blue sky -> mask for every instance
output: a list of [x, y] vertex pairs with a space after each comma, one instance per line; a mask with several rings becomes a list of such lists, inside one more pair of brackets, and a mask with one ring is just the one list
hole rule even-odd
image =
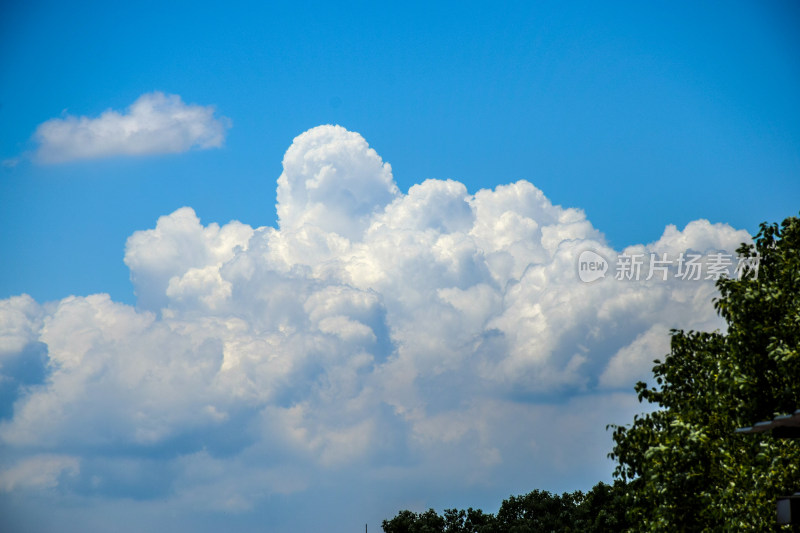
[[[0, 370], [5, 378], [0, 474], [3, 506], [31, 529], [56, 527], [32, 518], [45, 505], [61, 517], [92, 516], [75, 526], [87, 532], [128, 516], [133, 528], [169, 517], [179, 527], [197, 529], [231, 518], [243, 532], [270, 521], [276, 531], [316, 530], [308, 504], [374, 527], [401, 507], [492, 506], [514, 491], [585, 489], [611, 474], [604, 424], [624, 421], [637, 409], [631, 387], [666, 345], [669, 327], [714, 327], [711, 284], [605, 285], [588, 295], [558, 256], [577, 242], [611, 255], [631, 246], [643, 251], [731, 250], [761, 223], [796, 215], [800, 201], [800, 9], [792, 2], [663, 3], [440, 3], [179, 3], [35, 2], [3, 6], [0, 21], [0, 301]], [[94, 156], [72, 157], [87, 147], [75, 131], [60, 139], [70, 155], [48, 162], [55, 137], [36, 136], [42, 125], [94, 124], [109, 109], [123, 118], [136, 102], [161, 102], [170, 113], [194, 113], [181, 131], [168, 118], [162, 134], [180, 144], [111, 145], [106, 132], [97, 135]], [[577, 471], [545, 458], [583, 419], [572, 414], [589, 408], [603, 423], [586, 434], [598, 439]], [[174, 373], [218, 351], [226, 369], [256, 365], [231, 381], [217, 374]], [[529, 422], [557, 416], [561, 430], [544, 439], [503, 425], [524, 414]], [[136, 390], [163, 399], [164, 427], [136, 426], [149, 410]], [[156, 357], [164, 342], [183, 355], [162, 367]], [[359, 434], [369, 446], [347, 455], [338, 446]], [[139, 352], [150, 373], [113, 361]], [[49, 434], [31, 421], [44, 412], [60, 421]], [[129, 472], [147, 463], [160, 481], [151, 484]], [[457, 465], [482, 458], [486, 468], [469, 477]], [[87, 418], [77, 414], [82, 402], [111, 406]], [[44, 407], [57, 396], [76, 408], [59, 414]], [[355, 409], [343, 418], [325, 414], [324, 405], [346, 405]], [[213, 492], [230, 492], [229, 505], [207, 505]], [[228, 444], [215, 441], [212, 421], [233, 436]], [[689, 311], [680, 307], [689, 294], [709, 295]], [[312, 356], [326, 341], [339, 359]], [[282, 375], [274, 394], [248, 396], [247, 388], [270, 389]], [[162, 388], [136, 380], [152, 374], [162, 376]], [[474, 331], [470, 339], [442, 340], [451, 332]], [[217, 398], [206, 405], [183, 386]], [[39, 471], [39, 485], [14, 481]], [[272, 369], [271, 353], [293, 361]], [[113, 400], [123, 381], [133, 392]], [[235, 486], [260, 488], [248, 499]], [[461, 257], [471, 245], [482, 260]], [[79, 382], [86, 397], [67, 394]], [[439, 303], [455, 314], [434, 314]], [[555, 334], [553, 324], [576, 324]], [[203, 127], [209, 138], [185, 132]], [[112, 368], [105, 377], [87, 369]]]
[[160, 215], [191, 204], [205, 221], [239, 220], [254, 225], [274, 225], [274, 184], [285, 148], [297, 134], [319, 124], [338, 124], [362, 134], [392, 167], [400, 189], [428, 178], [452, 178], [464, 182], [471, 191], [519, 179], [531, 180], [557, 204], [580, 207], [618, 247], [655, 238], [666, 224], [705, 218], [755, 231], [759, 222], [776, 220], [795, 212], [798, 198], [800, 106], [795, 96], [800, 88], [796, 7], [789, 3], [739, 3], [701, 7], [684, 4], [513, 4], [504, 9], [472, 4], [374, 6], [370, 4], [217, 5], [200, 3], [142, 4], [127, 8], [100, 2], [73, 4], [31, 2], [7, 8], [3, 18], [0, 151], [5, 159], [20, 155], [37, 125], [64, 112], [94, 117], [109, 108], [122, 110], [142, 94], [156, 90], [179, 95], [187, 102], [213, 106], [234, 121], [223, 150], [135, 160], [129, 158], [43, 167], [27, 164], [2, 171], [3, 227], [2, 248], [17, 259], [3, 263], [1, 295], [27, 292], [43, 300], [105, 290], [121, 301], [133, 302], [121, 256], [124, 239]]

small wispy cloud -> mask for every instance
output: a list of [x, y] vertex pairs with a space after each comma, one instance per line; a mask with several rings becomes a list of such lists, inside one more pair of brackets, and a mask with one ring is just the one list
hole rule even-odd
[[22, 461], [12, 468], [0, 472], [0, 491], [8, 492], [21, 489], [45, 489], [57, 486], [59, 477], [64, 474], [75, 475], [79, 470], [79, 461], [75, 458], [63, 455], [42, 454], [33, 456]]
[[92, 159], [124, 155], [131, 156], [185, 152], [193, 148], [204, 149], [222, 147], [231, 121], [224, 117], [215, 117], [214, 106], [203, 106], [184, 103], [179, 95], [168, 95], [161, 92], [144, 93], [123, 113], [109, 109], [96, 118], [69, 116], [51, 119], [38, 126], [33, 137], [38, 146], [33, 155], [36, 161], [49, 164], [84, 159]]

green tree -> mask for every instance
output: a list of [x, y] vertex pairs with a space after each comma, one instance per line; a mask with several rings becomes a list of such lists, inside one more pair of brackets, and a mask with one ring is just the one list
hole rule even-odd
[[575, 531], [573, 527], [577, 520], [577, 507], [583, 499], [583, 495], [580, 491], [572, 493], [565, 493], [560, 496], [544, 491], [535, 490], [523, 496], [512, 496], [503, 502], [496, 516], [497, 530], [505, 532], [524, 533], [533, 533], [557, 531]]
[[382, 528], [385, 533], [444, 533], [445, 519], [439, 516], [433, 509], [430, 509], [423, 513], [416, 513], [406, 510], [400, 511], [397, 516], [388, 521], [384, 520], [382, 523]]
[[382, 526], [385, 533], [420, 533], [425, 532], [448, 533], [578, 533], [614, 533], [623, 530], [626, 525], [624, 507], [619, 503], [624, 491], [624, 484], [618, 481], [613, 487], [599, 482], [587, 495], [579, 491], [557, 495], [545, 491], [535, 490], [523, 496], [512, 496], [502, 502], [497, 515], [489, 514], [471, 508], [467, 510], [447, 509], [442, 518], [432, 510], [418, 514], [405, 510], [392, 519], [383, 521]]
[[618, 479], [612, 486], [601, 482], [594, 486], [583, 498], [578, 506], [574, 530], [586, 533], [615, 533], [625, 530], [628, 526], [626, 515], [626, 510], [623, 499], [626, 491], [626, 485]]
[[613, 426], [615, 446], [610, 456], [617, 461], [616, 476], [627, 483], [623, 497], [633, 531], [716, 531], [769, 530], [775, 527], [774, 498], [800, 490], [800, 447], [797, 442], [774, 439], [767, 435], [735, 435], [735, 429], [800, 409], [800, 218], [787, 218], [780, 226], [763, 224], [753, 245], [741, 245], [739, 255], [760, 258], [758, 269], [748, 269], [737, 279], [722, 279], [718, 281], [719, 298], [714, 301], [715, 308], [728, 324], [726, 333], [672, 331], [671, 352], [663, 363], [657, 360], [654, 369], [655, 387], [639, 382], [635, 388], [640, 400], [657, 405], [656, 411], [635, 417], [631, 426]]

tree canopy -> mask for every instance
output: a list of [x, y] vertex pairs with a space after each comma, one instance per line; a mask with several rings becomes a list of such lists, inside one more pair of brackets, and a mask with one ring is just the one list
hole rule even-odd
[[470, 508], [466, 510], [448, 509], [440, 516], [432, 509], [422, 513], [415, 513], [405, 510], [390, 520], [384, 520], [382, 526], [385, 533], [545, 533], [558, 532], [593, 533], [620, 531], [625, 527], [625, 511], [617, 500], [622, 493], [619, 482], [612, 486], [600, 482], [587, 493], [579, 491], [559, 495], [537, 490], [521, 496], [512, 496], [503, 501], [496, 515]]
[[629, 427], [614, 426], [614, 448], [610, 456], [618, 461], [616, 476], [627, 483], [623, 499], [636, 531], [767, 530], [775, 526], [775, 497], [800, 491], [800, 447], [797, 442], [775, 439], [768, 435], [736, 435], [735, 429], [800, 409], [800, 218], [788, 218], [780, 225], [763, 223], [753, 245], [741, 245], [739, 255], [761, 258], [757, 269], [746, 269], [738, 279], [720, 279], [717, 285], [720, 295], [713, 304], [727, 323], [727, 332], [672, 331], [670, 355], [654, 367], [655, 387], [639, 382], [635, 388], [640, 400], [657, 405], [657, 411], [636, 417]]

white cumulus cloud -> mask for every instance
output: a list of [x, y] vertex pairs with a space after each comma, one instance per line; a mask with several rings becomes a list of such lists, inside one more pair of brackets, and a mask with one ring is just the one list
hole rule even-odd
[[224, 142], [226, 131], [230, 126], [230, 119], [216, 116], [213, 106], [186, 105], [178, 95], [167, 95], [160, 92], [144, 93], [123, 113], [109, 109], [96, 118], [68, 115], [62, 118], [53, 118], [39, 125], [34, 134], [34, 139], [38, 146], [35, 153], [36, 159], [44, 163], [59, 163], [82, 159], [91, 159], [122, 155], [133, 156], [184, 152], [193, 148], [204, 149], [220, 147]]
[[[204, 225], [191, 208], [181, 208], [128, 238], [125, 257], [139, 299], [136, 308], [114, 302], [101, 293], [42, 305], [25, 296], [0, 301], [0, 355], [9, 360], [46, 349], [46, 378], [14, 389], [13, 406], [0, 424], [0, 442], [17, 458], [6, 465], [5, 489], [14, 491], [21, 473], [32, 470], [39, 456], [71, 458], [42, 463], [41, 485], [77, 495], [104, 493], [244, 512], [270, 502], [270, 495], [302, 495], [308, 490], [393, 492], [403, 498], [440, 495], [456, 486], [495, 488], [497, 502], [514, 487], [570, 489], [537, 485], [537, 479], [586, 484], [609, 472], [607, 423], [625, 423], [639, 406], [631, 392], [636, 379], [646, 379], [653, 359], [665, 356], [670, 328], [714, 329], [722, 325], [712, 308], [713, 280], [686, 281], [675, 277], [617, 281], [613, 260], [606, 279], [584, 284], [578, 278], [577, 256], [589, 248], [609, 260], [622, 252], [611, 248], [581, 210], [554, 205], [532, 183], [522, 181], [472, 193], [456, 181], [427, 180], [403, 193], [396, 188], [390, 168], [360, 135], [337, 126], [320, 126], [298, 136], [287, 151], [278, 185], [279, 227], [254, 228], [238, 222]], [[670, 225], [654, 242], [630, 247], [627, 254], [732, 251], [750, 236], [726, 225], [697, 221], [680, 230]], [[220, 487], [222, 500], [211, 503], [213, 487]], [[329, 478], [361, 480], [344, 487]]]

